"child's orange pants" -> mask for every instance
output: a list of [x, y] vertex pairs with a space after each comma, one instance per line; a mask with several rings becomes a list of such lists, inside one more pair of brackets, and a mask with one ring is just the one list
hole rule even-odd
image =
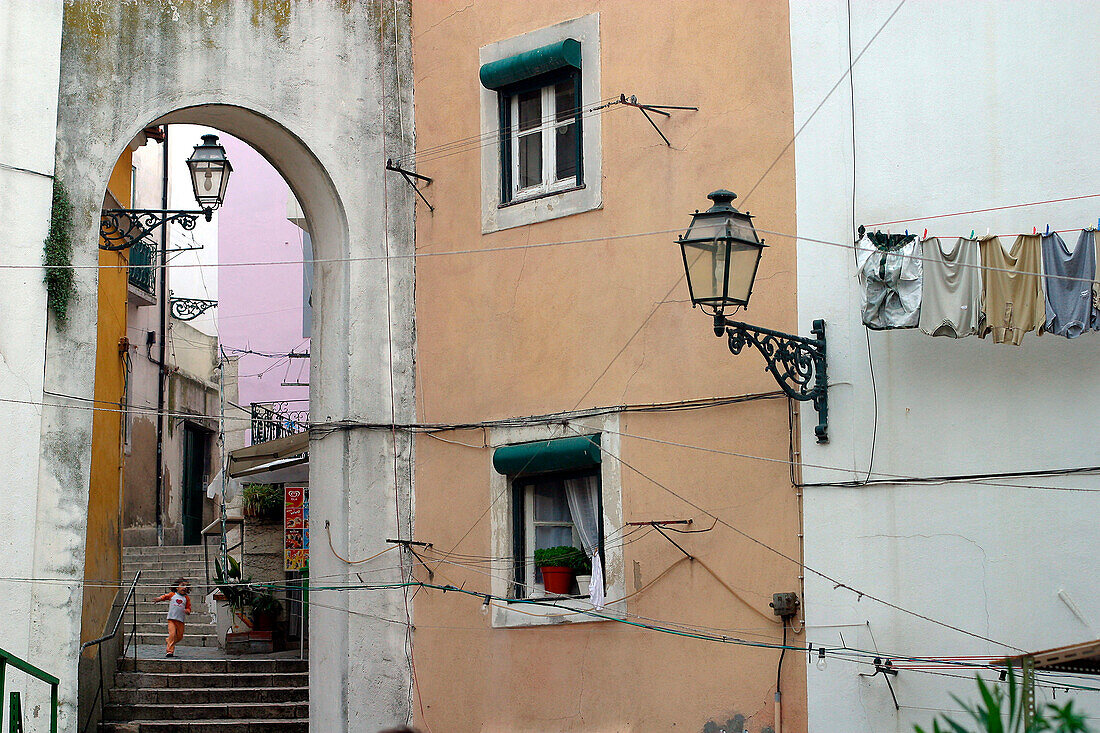
[[185, 626], [183, 622], [169, 619], [168, 622], [168, 633], [166, 647], [166, 653], [173, 653], [176, 644], [183, 638]]

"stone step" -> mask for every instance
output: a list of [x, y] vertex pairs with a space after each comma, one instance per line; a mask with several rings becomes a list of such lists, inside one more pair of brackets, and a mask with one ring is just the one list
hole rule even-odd
[[268, 719], [260, 721], [238, 720], [191, 720], [183, 721], [141, 720], [126, 723], [118, 722], [102, 722], [99, 727], [100, 733], [308, 733], [308, 719]]
[[261, 659], [213, 659], [209, 660], [181, 659], [141, 659], [137, 660], [127, 657], [119, 658], [118, 667], [119, 672], [134, 672], [154, 674], [258, 674], [287, 673], [308, 673], [309, 661], [295, 658]]
[[109, 703], [104, 710], [104, 718], [109, 721], [155, 720], [165, 721], [222, 720], [236, 720], [243, 719], [252, 721], [269, 719], [290, 720], [308, 718], [308, 702], [243, 702], [223, 703], [138, 704], [130, 705]]
[[196, 553], [201, 554], [203, 551], [203, 544], [195, 544], [195, 545], [127, 546], [123, 548], [123, 555], [151, 555], [167, 553]]
[[108, 699], [112, 705], [126, 706], [143, 705], [159, 705], [180, 706], [221, 704], [228, 705], [242, 703], [297, 703], [308, 704], [308, 687], [286, 687], [264, 686], [253, 687], [235, 686], [231, 687], [179, 687], [130, 689], [126, 688], [112, 688], [109, 692]]
[[[207, 622], [192, 622], [193, 614], [185, 624], [185, 637], [192, 635], [212, 634], [216, 633], [216, 628], [214, 624], [210, 622], [207, 615]], [[137, 623], [137, 635], [166, 635], [167, 631], [167, 624], [165, 619], [148, 623]], [[130, 633], [131, 625], [126, 626], [126, 634]]]
[[[127, 582], [132, 581], [136, 571], [141, 570], [142, 578], [151, 577], [160, 577], [175, 574], [190, 578], [195, 577], [205, 577], [204, 569], [206, 565], [201, 561], [181, 563], [177, 562], [140, 563], [124, 563], [123, 568], [123, 576]], [[213, 572], [213, 564], [210, 568]]]
[[[177, 646], [214, 647], [218, 647], [217, 637], [215, 633], [203, 634], [197, 634], [186, 632], [183, 639], [177, 642]], [[165, 643], [167, 635], [166, 626], [162, 632], [154, 633], [137, 633], [136, 640], [138, 644], [151, 645], [161, 645]]]
[[[166, 619], [168, 607], [166, 602], [143, 601], [139, 600], [136, 606], [139, 618], [142, 614], [159, 613], [161, 617]], [[203, 602], [198, 602], [195, 597], [192, 597], [192, 616], [199, 614], [204, 615], [209, 615], [209, 607]], [[126, 610], [127, 622], [134, 612], [135, 607], [132, 602]]]
[[202, 687], [208, 688], [247, 687], [308, 687], [308, 672], [246, 672], [228, 673], [224, 672], [184, 673], [117, 672], [115, 678], [115, 687], [137, 689], [187, 688]]
[[[155, 623], [164, 626], [166, 619], [166, 610], [162, 608], [148, 611], [139, 611], [137, 615], [137, 622], [139, 625], [144, 624]], [[211, 616], [205, 609], [201, 610], [193, 606], [193, 611], [191, 615], [187, 617], [186, 623], [189, 628], [194, 625], [213, 623]], [[127, 628], [131, 627], [133, 619], [133, 611], [132, 606], [121, 624]]]

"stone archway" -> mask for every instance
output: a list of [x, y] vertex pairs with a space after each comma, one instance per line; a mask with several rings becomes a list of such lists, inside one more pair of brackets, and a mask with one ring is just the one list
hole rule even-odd
[[[384, 161], [409, 149], [412, 133], [411, 95], [395, 87], [397, 78], [410, 79], [407, 2], [351, 3], [345, 1], [237, 3], [164, 0], [140, 3], [75, 0], [67, 3], [63, 25], [56, 172], [73, 201], [77, 293], [67, 329], [48, 324], [45, 389], [57, 395], [92, 395], [95, 344], [98, 214], [107, 177], [120, 150], [147, 124], [189, 122], [222, 129], [257, 148], [285, 178], [305, 211], [314, 235], [316, 291], [311, 400], [313, 421], [363, 420], [377, 422], [413, 421], [413, 208], [410, 191], [401, 180], [385, 179]], [[311, 726], [326, 732], [369, 729], [405, 719], [410, 694], [405, 627], [374, 618], [404, 618], [399, 594], [327, 595], [311, 616]], [[362, 557], [375, 551], [388, 535], [410, 536], [411, 480], [406, 461], [394, 462], [394, 452], [408, 455], [409, 444], [393, 445], [388, 433], [342, 430], [314, 436], [311, 442], [311, 517], [315, 531], [312, 577], [338, 579], [348, 568], [327, 551], [326, 529], [340, 555]], [[32, 562], [35, 577], [81, 578], [88, 494], [91, 416], [85, 411], [45, 407], [41, 418], [42, 444]], [[38, 658], [56, 659], [62, 684], [62, 730], [75, 731], [81, 589], [75, 584], [35, 586], [31, 597], [31, 652]], [[349, 601], [365, 614], [348, 614]]]

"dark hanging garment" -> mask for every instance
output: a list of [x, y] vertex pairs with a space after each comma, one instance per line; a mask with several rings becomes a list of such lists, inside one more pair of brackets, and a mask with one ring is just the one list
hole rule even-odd
[[1096, 250], [1091, 231], [1081, 231], [1075, 248], [1071, 251], [1056, 231], [1042, 236], [1042, 253], [1045, 284], [1046, 321], [1045, 330], [1069, 338], [1076, 338], [1088, 330], [1097, 322], [1093, 301], [1093, 282], [1096, 277]]
[[922, 267], [921, 246], [914, 235], [894, 235], [877, 232], [865, 233], [857, 244], [857, 274], [860, 285], [862, 320], [866, 327], [878, 330], [916, 328], [919, 322], [922, 292]]

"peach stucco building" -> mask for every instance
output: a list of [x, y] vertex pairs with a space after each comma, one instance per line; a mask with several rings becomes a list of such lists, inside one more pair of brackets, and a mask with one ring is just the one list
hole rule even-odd
[[[676, 237], [713, 189], [728, 188], [743, 195], [760, 228], [794, 232], [794, 167], [786, 155], [761, 179], [794, 134], [787, 5], [774, 3], [667, 4], [642, 14], [632, 3], [573, 2], [468, 5], [457, 1], [414, 4], [412, 34], [417, 153], [398, 163], [432, 179], [416, 209], [417, 422], [446, 425], [500, 422], [418, 436], [415, 446], [415, 539], [429, 543], [435, 581], [489, 596], [420, 592], [413, 602], [415, 679], [422, 704], [412, 708], [423, 727], [451, 731], [696, 731], [777, 729], [775, 698], [780, 649], [690, 638], [645, 627], [779, 645], [785, 635], [769, 604], [773, 593], [802, 591], [796, 558], [800, 557], [800, 502], [786, 461], [799, 450], [787, 403], [755, 352], [734, 358], [689, 301]], [[594, 617], [589, 597], [548, 601], [531, 562], [532, 551], [555, 543], [576, 544], [593, 518], [598, 528], [607, 606]], [[751, 312], [753, 323], [790, 331], [795, 328], [795, 256], [787, 242], [775, 242], [762, 261]], [[783, 731], [805, 730], [805, 657], [788, 653], [781, 672]], [[656, 119], [671, 145], [620, 94], [651, 104], [699, 107]], [[596, 509], [584, 520], [566, 490], [578, 477], [594, 490]], [[627, 523], [685, 519], [692, 534], [666, 532], [684, 551], [651, 528]], [[801, 615], [785, 633], [800, 645]], [[594, 451], [570, 457], [579, 439]], [[697, 22], [731, 15], [737, 23]]]

